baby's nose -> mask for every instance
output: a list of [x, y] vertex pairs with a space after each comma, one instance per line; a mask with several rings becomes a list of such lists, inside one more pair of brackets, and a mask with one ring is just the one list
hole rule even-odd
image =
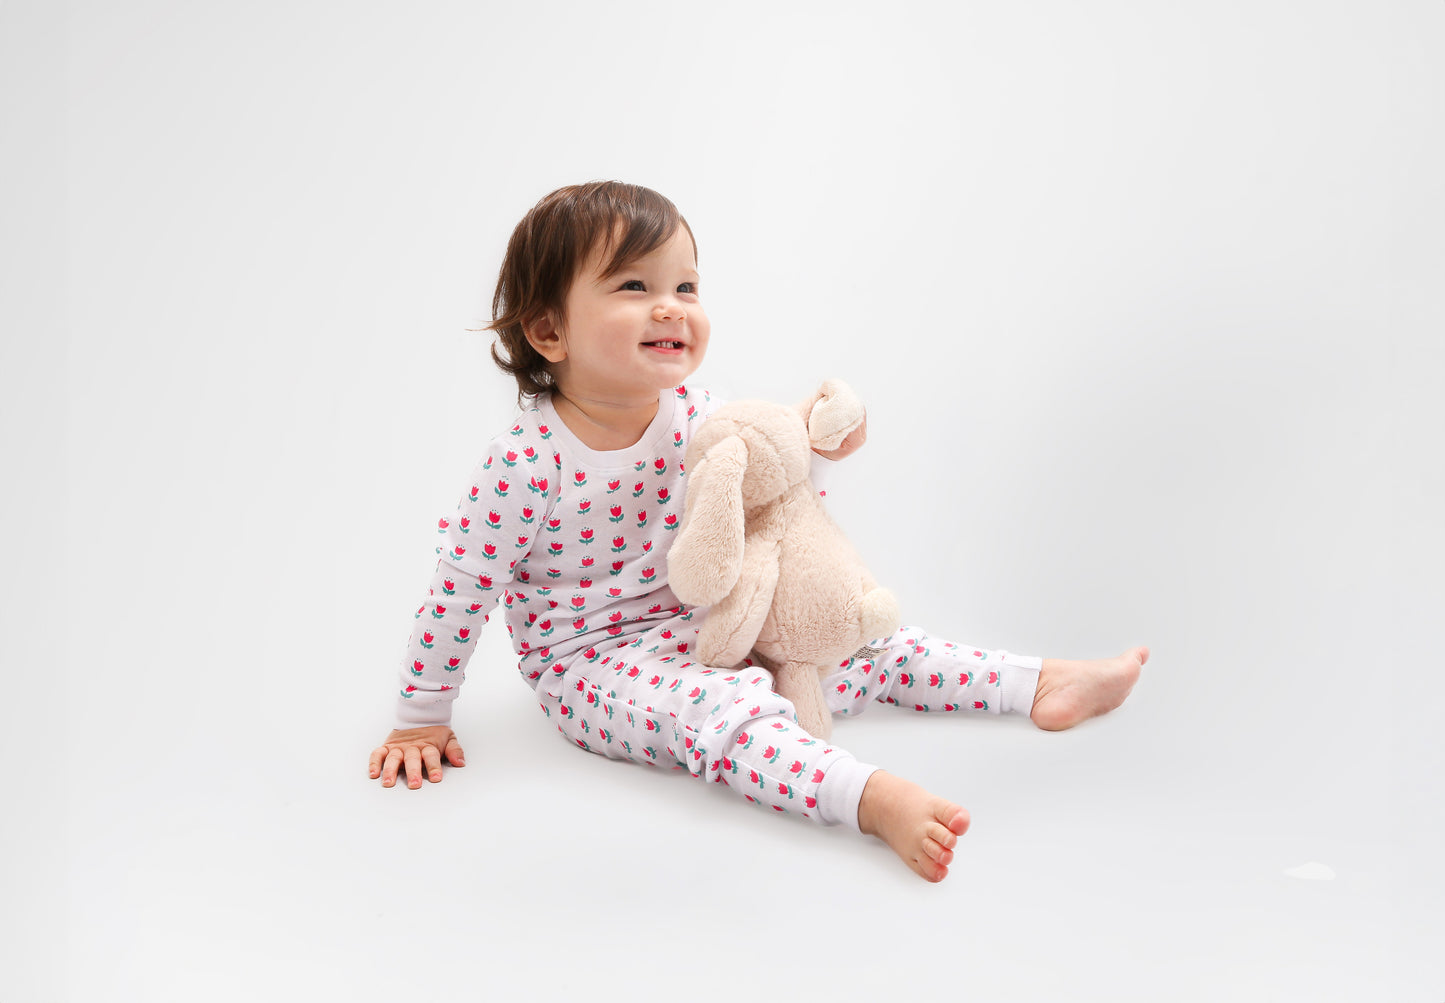
[[653, 310], [653, 318], [657, 321], [682, 320], [686, 316], [680, 303], [674, 302], [659, 303]]

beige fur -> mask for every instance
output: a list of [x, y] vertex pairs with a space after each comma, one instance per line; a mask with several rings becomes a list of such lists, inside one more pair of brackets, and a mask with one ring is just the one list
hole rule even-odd
[[900, 621], [892, 594], [878, 587], [847, 540], [825, 512], [809, 479], [812, 448], [834, 449], [864, 420], [863, 404], [846, 384], [828, 380], [811, 399], [796, 408], [762, 401], [738, 401], [719, 408], [695, 433], [686, 455], [687, 485], [684, 518], [669, 555], [669, 583], [680, 600], [710, 608], [698, 638], [698, 657], [704, 664], [729, 668], [751, 653], [774, 674], [776, 691], [794, 703], [800, 724], [821, 739], [831, 734], [831, 715], [824, 700], [820, 678], [869, 641], [893, 633]]

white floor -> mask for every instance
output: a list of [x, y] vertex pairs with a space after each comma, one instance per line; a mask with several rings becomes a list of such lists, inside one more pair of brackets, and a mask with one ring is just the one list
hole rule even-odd
[[[830, 999], [1421, 1001], [1445, 1000], [1441, 625], [1445, 494], [1442, 77], [1445, 11], [1425, 3], [961, 5], [869, 9], [590, 7], [558, 16], [486, 5], [292, 4], [269, 12], [178, 4], [0, 6], [0, 129], [27, 156], [3, 158], [0, 294], [5, 546], [0, 614], [6, 791], [0, 802], [0, 999], [22, 1001], [777, 998]], [[731, 395], [793, 399], [828, 374], [850, 380], [870, 403], [870, 443], [840, 474], [833, 511], [914, 623], [980, 646], [1062, 657], [1102, 656], [1145, 642], [1155, 654], [1125, 707], [1068, 733], [880, 708], [837, 725], [837, 742], [968, 806], [974, 819], [947, 882], [929, 886], [871, 841], [770, 815], [687, 778], [589, 757], [556, 736], [517, 677], [499, 624], [484, 634], [454, 721], [471, 764], [416, 792], [368, 781], [365, 756], [389, 729], [395, 664], [431, 565], [432, 529], [512, 403], [477, 333], [509, 227], [551, 187], [596, 176], [638, 180], [674, 197], [697, 233], [714, 342], [700, 380]]]

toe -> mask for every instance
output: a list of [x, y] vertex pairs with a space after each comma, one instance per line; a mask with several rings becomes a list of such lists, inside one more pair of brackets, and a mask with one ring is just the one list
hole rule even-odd
[[947, 848], [932, 838], [925, 838], [923, 844], [924, 853], [936, 863], [945, 867], [953, 861], [953, 851]]
[[935, 842], [945, 849], [952, 849], [957, 843], [957, 835], [943, 824], [934, 822], [928, 825], [925, 831], [924, 838]]
[[966, 809], [948, 802], [943, 802], [935, 812], [935, 818], [947, 829], [956, 835], [963, 835], [967, 830], [970, 824], [970, 816]]
[[916, 870], [927, 880], [935, 883], [941, 881], [947, 876], [948, 868], [944, 865], [931, 860], [925, 857], [916, 862]]

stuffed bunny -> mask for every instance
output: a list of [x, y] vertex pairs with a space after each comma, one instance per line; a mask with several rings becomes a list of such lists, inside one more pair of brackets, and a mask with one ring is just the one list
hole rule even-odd
[[820, 678], [871, 640], [893, 633], [900, 621], [893, 595], [877, 586], [844, 536], [827, 515], [809, 479], [811, 448], [834, 449], [864, 420], [863, 404], [846, 384], [827, 380], [813, 398], [796, 408], [762, 401], [739, 401], [722, 406], [697, 429], [686, 454], [687, 487], [683, 521], [669, 553], [669, 584], [683, 602], [710, 607], [698, 638], [698, 657], [707, 666], [733, 666], [751, 653], [774, 674], [776, 691], [794, 704], [800, 724], [818, 738], [831, 734], [831, 715], [824, 698]]

